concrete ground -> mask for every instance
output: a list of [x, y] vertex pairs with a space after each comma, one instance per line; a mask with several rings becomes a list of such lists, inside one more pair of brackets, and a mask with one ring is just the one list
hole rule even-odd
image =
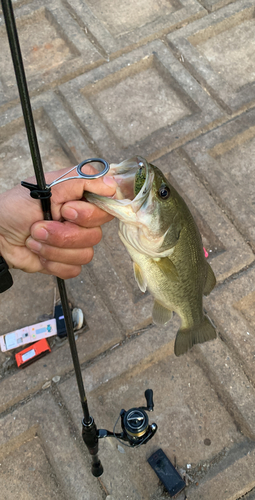
[[[162, 169], [186, 200], [198, 224], [217, 279], [217, 286], [203, 304], [217, 326], [218, 340], [195, 347], [186, 355], [176, 358], [172, 352], [179, 321], [176, 314], [168, 327], [160, 328], [151, 323], [152, 297], [140, 292], [133, 277], [131, 262], [117, 235], [117, 220], [104, 226], [104, 239], [96, 249], [93, 261], [84, 267], [80, 276], [67, 282], [68, 295], [72, 304], [83, 309], [87, 324], [80, 332], [77, 344], [90, 411], [98, 426], [112, 430], [121, 409], [145, 404], [144, 390], [153, 388], [155, 408], [149, 420], [158, 424], [158, 432], [147, 445], [136, 449], [125, 448], [115, 438], [100, 441], [100, 456], [105, 472], [98, 480], [90, 474], [90, 458], [81, 438], [82, 412], [68, 344], [59, 345], [53, 338], [51, 353], [23, 370], [16, 368], [14, 352], [0, 353], [1, 382], [0, 469], [1, 500], [162, 500], [169, 497], [146, 459], [161, 447], [186, 479], [187, 487], [179, 499], [198, 500], [255, 500], [255, 170], [255, 0], [128, 0], [13, 0], [44, 167], [48, 170], [74, 165], [86, 158], [99, 155], [114, 163], [140, 153]], [[0, 156], [1, 192], [33, 173], [3, 20], [0, 11]], [[41, 275], [28, 275], [15, 270], [13, 287], [0, 297], [0, 335], [31, 324], [52, 313], [55, 278]]]

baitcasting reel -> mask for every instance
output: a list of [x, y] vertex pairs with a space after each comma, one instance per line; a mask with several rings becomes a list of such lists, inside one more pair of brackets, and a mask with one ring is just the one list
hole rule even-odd
[[[146, 389], [145, 394], [147, 405], [145, 408], [144, 406], [127, 410], [122, 409], [114, 427], [113, 432], [103, 429], [97, 429], [92, 418], [90, 425], [86, 425], [83, 419], [83, 428], [82, 433], [85, 444], [87, 445], [92, 456], [92, 474], [96, 477], [100, 476], [103, 472], [101, 464], [96, 457], [98, 450], [98, 439], [109, 437], [115, 437], [125, 446], [136, 447], [146, 443], [153, 437], [157, 430], [157, 426], [154, 422], [149, 426], [149, 420], [146, 411], [153, 411], [154, 406], [153, 399], [153, 391], [150, 389]], [[115, 429], [120, 418], [121, 418], [121, 424], [122, 432], [116, 434]], [[125, 444], [124, 442], [128, 442], [130, 444]]]

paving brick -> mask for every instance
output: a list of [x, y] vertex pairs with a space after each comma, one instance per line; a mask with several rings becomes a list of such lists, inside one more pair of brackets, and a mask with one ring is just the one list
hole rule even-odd
[[251, 106], [255, 97], [253, 85], [254, 79], [254, 73], [251, 69], [254, 55], [253, 45], [254, 33], [254, 19], [253, 15], [254, 7], [253, 1], [242, 0], [224, 8], [219, 11], [191, 24], [183, 29], [168, 36], [169, 43], [183, 63], [208, 91], [229, 113], [243, 107]]
[[255, 491], [254, 489], [244, 497], [245, 499], [246, 500], [254, 500], [255, 498]]
[[[145, 333], [139, 332], [133, 339], [122, 344], [121, 347], [115, 345], [109, 352], [118, 354], [103, 357], [91, 365], [89, 370], [86, 370], [85, 385], [87, 391], [91, 392], [111, 380], [122, 375], [124, 373], [128, 376], [129, 371], [138, 366], [138, 370], [147, 368], [154, 360], [159, 361], [166, 356], [174, 353], [174, 343], [176, 331], [179, 323], [177, 316], [174, 316], [169, 325], [165, 327], [161, 328], [154, 326], [147, 329]], [[73, 387], [73, 392], [71, 391], [67, 399], [77, 405], [77, 392], [75, 388], [75, 381], [73, 377], [69, 384], [66, 381], [67, 387]]]
[[[21, 180], [33, 175], [32, 165], [30, 151], [26, 133], [22, 123], [13, 129], [7, 138], [3, 140], [0, 147], [1, 149], [0, 169], [2, 181], [0, 191], [3, 192], [18, 184]], [[71, 168], [72, 164], [59, 143], [58, 144], [53, 135], [47, 126], [47, 118], [41, 115], [36, 121], [37, 134], [40, 139], [40, 147], [43, 163], [46, 171], [56, 170], [64, 167]]]
[[[207, 463], [209, 468], [214, 461], [219, 462], [228, 450], [242, 442], [243, 438], [236, 429], [223, 403], [218, 398], [215, 388], [209, 383], [205, 371], [199, 368], [197, 360], [202, 354], [197, 350], [177, 359], [173, 354], [173, 341], [170, 330], [166, 328], [162, 329], [154, 328], [121, 347], [110, 352], [110, 354], [83, 372], [90, 410], [95, 419], [97, 426], [112, 430], [121, 408], [127, 409], [144, 404], [144, 392], [149, 386], [154, 392], [154, 414], [149, 413], [150, 422], [156, 421], [159, 428], [152, 440], [143, 447], [135, 449], [128, 449], [112, 438], [100, 441], [100, 454], [105, 470], [102, 480], [110, 495], [118, 499], [120, 490], [122, 498], [128, 498], [133, 500], [161, 498], [162, 490], [158, 494], [158, 479], [146, 461], [153, 451], [161, 446], [173, 462], [176, 455], [178, 466], [186, 470], [187, 464], [191, 464], [194, 469]], [[80, 424], [79, 402], [74, 379], [71, 378], [58, 386], [78, 428]], [[205, 444], [205, 439], [210, 439], [210, 447]]]
[[202, 0], [201, 3], [205, 9], [206, 9], [210, 12], [212, 12], [221, 8], [233, 2], [231, 1], [233, 0]]
[[254, 240], [255, 236], [254, 229], [255, 218], [254, 207], [254, 173], [251, 166], [254, 161], [254, 147], [255, 115], [253, 109], [226, 124], [187, 145], [184, 149], [189, 156], [193, 165], [193, 170], [197, 172], [207, 184], [209, 188], [221, 206], [234, 222], [238, 229], [246, 238], [254, 249]]
[[14, 498], [28, 499], [36, 497], [41, 500], [45, 500], [49, 498], [77, 500], [81, 498], [85, 500], [98, 500], [103, 498], [103, 493], [97, 480], [92, 476], [88, 466], [88, 452], [81, 450], [77, 444], [76, 437], [72, 430], [72, 422], [67, 420], [60, 407], [48, 393], [40, 397], [1, 419], [0, 442], [1, 470], [1, 488], [6, 494], [5, 499]]
[[[82, 75], [60, 87], [60, 91], [75, 112], [76, 116], [84, 130], [89, 134], [105, 156], [111, 155], [111, 161], [119, 161], [123, 158], [146, 151], [147, 157], [159, 149], [176, 145], [198, 135], [201, 130], [223, 115], [220, 110], [196, 81], [173, 56], [161, 41], [155, 41], [94, 70]], [[138, 110], [138, 100], [140, 104]]]
[[202, 484], [195, 490], [190, 491], [188, 498], [190, 500], [212, 500], [219, 498], [222, 500], [237, 500], [251, 490], [255, 485], [255, 480], [254, 476], [255, 472], [255, 452], [252, 451], [219, 474], [214, 478], [204, 484]]
[[255, 429], [254, 425], [255, 419], [254, 405], [255, 399], [254, 389], [249, 379], [245, 374], [236, 361], [235, 357], [231, 355], [224, 345], [219, 341], [206, 344], [206, 348], [202, 345], [196, 350], [200, 349], [204, 355], [203, 359], [198, 361], [204, 368], [205, 373], [208, 375], [215, 390], [233, 418], [237, 426], [245, 435], [254, 440], [255, 436]]
[[[48, 87], [69, 78], [88, 67], [104, 60], [60, 1], [44, 2], [43, 6], [38, 0], [21, 6], [15, 10], [15, 14], [24, 64], [30, 92]], [[4, 24], [4, 18], [0, 22], [0, 40], [1, 48], [0, 61], [1, 81], [3, 88], [0, 105], [18, 97], [17, 87]]]
[[4, 458], [1, 464], [1, 473], [2, 477], [1, 486], [1, 494], [3, 499], [7, 500], [19, 497], [22, 500], [31, 500], [36, 497], [39, 500], [46, 500], [51, 497], [57, 500], [64, 500], [65, 497], [61, 491], [52, 472], [51, 467], [45, 455], [39, 439], [37, 437], [21, 446], [13, 453]]
[[[12, 0], [13, 9], [15, 10], [17, 7], [21, 7], [20, 6], [31, 2], [33, 0]], [[2, 13], [2, 6], [0, 6], [0, 13]]]
[[[80, 363], [88, 361], [94, 358], [123, 340], [123, 333], [105, 305], [95, 291], [84, 269], [78, 278], [68, 283], [68, 297], [75, 306], [82, 308], [85, 316], [88, 329], [78, 338], [77, 347]], [[50, 354], [22, 370], [16, 370], [13, 375], [2, 379], [1, 384], [1, 395], [0, 412], [5, 410], [22, 400], [39, 391], [45, 383], [50, 381], [56, 375], [62, 376], [73, 370], [73, 364], [67, 340], [65, 344], [59, 348], [55, 346]], [[53, 292], [49, 284], [40, 289], [40, 284], [44, 283], [38, 275], [33, 276], [32, 282], [33, 286], [23, 300], [12, 299], [11, 292], [16, 297], [21, 295], [16, 292], [29, 282], [26, 274], [24, 280], [18, 280], [6, 295], [6, 300], [3, 305], [3, 317], [7, 317], [6, 323], [8, 327], [3, 333], [13, 330], [12, 325], [16, 328], [32, 324], [36, 316], [40, 313], [51, 312], [48, 307], [53, 305]], [[16, 312], [14, 316], [15, 324], [5, 310], [10, 300], [16, 305]], [[82, 294], [72, 293], [72, 286], [78, 292], [80, 287], [76, 285], [82, 280]], [[33, 301], [35, 305], [33, 315], [30, 315], [30, 306]], [[40, 292], [34, 300], [34, 292], [38, 287]], [[47, 296], [42, 300], [42, 293]]]
[[[60, 101], [53, 93], [50, 92], [31, 100], [34, 113], [37, 134], [43, 165], [45, 172], [55, 170], [66, 167], [70, 168], [79, 162], [88, 157], [94, 156], [89, 141], [84, 139], [68, 113], [63, 107]], [[0, 168], [1, 180], [0, 193], [12, 187], [29, 176], [33, 175], [33, 170], [30, 152], [20, 106], [12, 108], [8, 113], [1, 114], [0, 139]]]
[[[255, 296], [254, 291], [254, 279], [255, 273], [253, 268], [248, 271], [243, 273], [238, 278], [232, 280], [221, 288], [212, 292], [208, 298], [208, 306], [215, 319], [217, 319], [217, 324], [222, 337], [232, 351], [234, 352], [249, 380], [254, 384], [255, 376], [255, 345], [254, 322], [254, 315], [253, 315]], [[222, 303], [224, 304], [224, 308], [220, 311]]]
[[138, 4], [133, 0], [126, 4], [123, 0], [114, 1], [110, 0], [105, 1], [99, 0], [94, 1], [90, 0], [68, 0], [68, 4], [72, 10], [75, 16], [79, 18], [81, 23], [86, 27], [97, 41], [109, 54], [118, 52], [126, 47], [146, 41], [155, 38], [163, 33], [167, 32], [182, 26], [183, 24], [203, 16], [207, 13], [199, 3], [193, 0], [174, 0], [168, 1], [164, 0], [156, 3], [151, 0], [141, 0]]
[[[162, 127], [172, 124], [191, 114], [190, 110], [182, 101], [177, 94], [162, 77], [156, 69], [152, 67], [131, 76], [129, 76], [115, 85], [104, 89], [90, 98], [92, 105], [100, 114], [103, 120], [108, 123], [111, 130], [117, 138], [125, 147], [143, 139], [149, 134], [151, 134]], [[142, 96], [146, 96], [142, 108], [139, 105]], [[127, 102], [124, 96], [128, 96], [129, 105], [127, 107]]]
[[[2, 335], [9, 332], [37, 322], [39, 317], [44, 314], [53, 314], [53, 306], [54, 288], [56, 288], [56, 280], [51, 276], [32, 274], [27, 274], [19, 270], [12, 270], [11, 272], [13, 277], [14, 285], [1, 296], [0, 313], [1, 318], [0, 335]], [[32, 302], [33, 307], [29, 306]]]

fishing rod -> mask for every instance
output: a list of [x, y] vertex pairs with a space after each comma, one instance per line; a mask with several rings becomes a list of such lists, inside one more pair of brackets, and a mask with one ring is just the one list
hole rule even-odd
[[[158, 426], [154, 423], [150, 425], [146, 411], [152, 411], [154, 407], [153, 398], [153, 392], [150, 388], [145, 391], [145, 396], [147, 403], [147, 407], [132, 408], [126, 411], [122, 409], [112, 432], [102, 429], [97, 429], [95, 422], [89, 411], [74, 334], [72, 319], [64, 280], [57, 277], [57, 282], [61, 300], [69, 343], [83, 412], [82, 427], [82, 437], [92, 458], [92, 474], [98, 478], [104, 471], [98, 455], [98, 439], [108, 437], [114, 437], [121, 441], [128, 442], [127, 446], [135, 447], [147, 443], [155, 433]], [[52, 186], [70, 179], [94, 179], [105, 175], [109, 169], [109, 164], [101, 158], [95, 158], [87, 159], [47, 186], [46, 183], [35, 127], [22, 57], [16, 24], [11, 0], [1, 0], [6, 27], [17, 83], [23, 114], [37, 185], [21, 181], [22, 186], [30, 190], [30, 196], [41, 201], [44, 220], [52, 220], [50, 199]], [[104, 165], [103, 171], [90, 176], [82, 172], [82, 167], [88, 163], [98, 162]], [[116, 434], [115, 429], [120, 417], [122, 432]], [[65, 178], [72, 170], [76, 170], [77, 176]]]
[[[6, 27], [20, 98], [25, 124], [37, 185], [33, 185], [28, 183], [22, 183], [24, 187], [29, 188], [31, 196], [41, 201], [44, 218], [44, 220], [52, 220], [50, 199], [51, 195], [51, 186], [47, 186], [45, 179], [37, 137], [35, 127], [28, 90], [25, 72], [22, 58], [18, 35], [12, 4], [11, 0], [1, 0]], [[71, 312], [69, 307], [66, 289], [64, 280], [57, 277], [57, 281], [63, 310], [68, 338], [81, 402], [83, 413], [83, 439], [92, 457], [92, 474], [99, 477], [103, 472], [103, 468], [98, 457], [98, 440], [96, 424], [90, 415], [84, 387], [74, 334]], [[80, 164], [80, 170], [77, 174], [82, 174]]]

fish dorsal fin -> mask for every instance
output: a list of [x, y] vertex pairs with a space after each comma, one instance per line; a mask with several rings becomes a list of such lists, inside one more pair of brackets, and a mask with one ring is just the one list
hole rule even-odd
[[141, 270], [139, 266], [136, 262], [133, 262], [133, 266], [135, 279], [139, 287], [142, 292], [145, 292], [147, 287], [147, 282], [145, 278], [144, 278]]
[[160, 325], [164, 325], [171, 319], [172, 315], [172, 311], [168, 309], [163, 306], [158, 302], [155, 300], [152, 313], [153, 320], [156, 324]]
[[166, 277], [172, 281], [176, 282], [180, 279], [179, 278], [178, 272], [175, 266], [169, 257], [163, 257], [165, 258], [155, 259], [154, 260], [161, 271], [165, 276]]
[[204, 295], [206, 296], [210, 294], [210, 293], [213, 289], [216, 283], [216, 279], [213, 271], [209, 263], [207, 262], [206, 261], [207, 266], [206, 268], [207, 274], [205, 286], [203, 292]]

